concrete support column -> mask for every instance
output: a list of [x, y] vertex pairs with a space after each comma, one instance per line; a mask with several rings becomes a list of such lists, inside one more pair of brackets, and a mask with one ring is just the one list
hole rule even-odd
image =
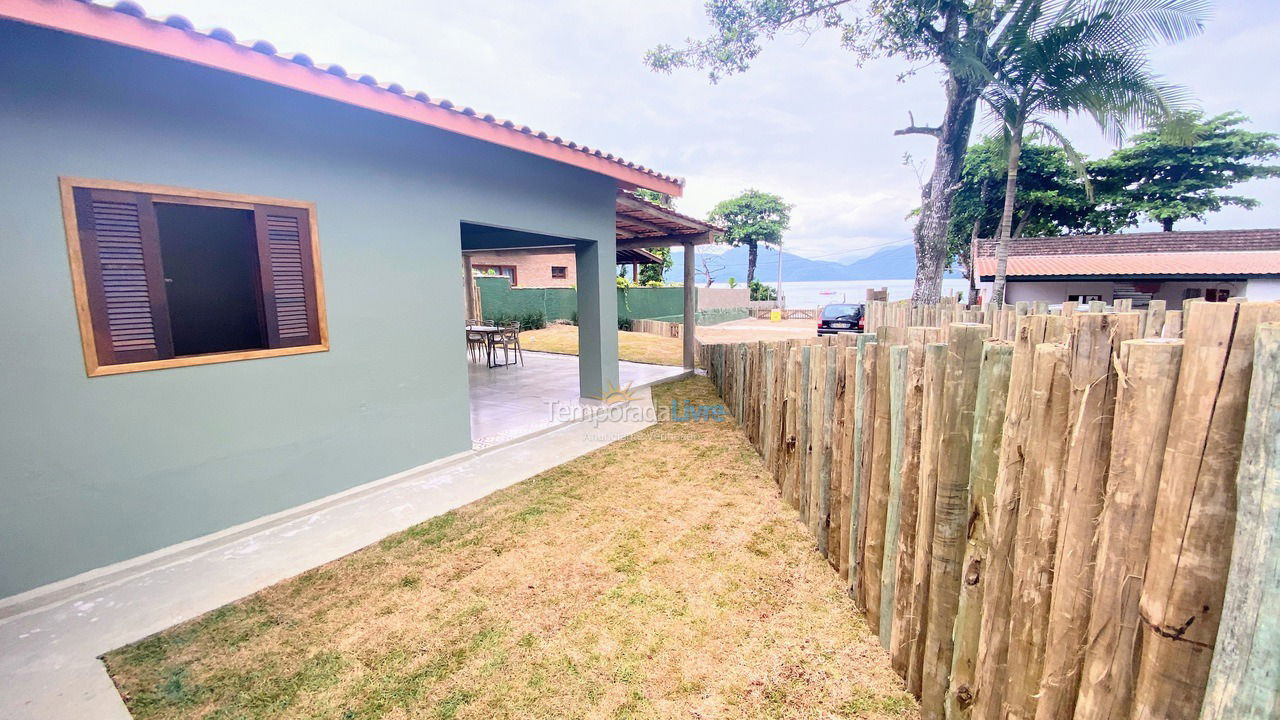
[[578, 316], [580, 393], [583, 398], [602, 398], [612, 390], [619, 388], [617, 309], [617, 285], [615, 279], [616, 258], [615, 239], [611, 236], [606, 240], [591, 242], [580, 242], [575, 249], [577, 279], [577, 304]]
[[683, 274], [684, 308], [682, 333], [683, 345], [683, 365], [685, 369], [690, 370], [694, 369], [695, 361], [696, 303], [695, 274], [695, 245], [691, 242], [685, 242], [683, 246]]

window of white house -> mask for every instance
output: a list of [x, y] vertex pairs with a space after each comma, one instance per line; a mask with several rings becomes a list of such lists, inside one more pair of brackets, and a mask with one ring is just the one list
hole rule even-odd
[[90, 376], [322, 351], [328, 348], [314, 208], [310, 203], [127, 183], [61, 178], [64, 216], [87, 371]]

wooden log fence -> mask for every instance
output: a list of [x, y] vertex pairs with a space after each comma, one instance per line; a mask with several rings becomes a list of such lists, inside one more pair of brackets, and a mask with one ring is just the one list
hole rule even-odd
[[775, 479], [782, 500], [792, 506], [880, 639], [891, 665], [921, 702], [921, 717], [1025, 720], [1273, 717], [1280, 708], [1280, 655], [1274, 609], [1280, 598], [1280, 452], [1276, 444], [1280, 402], [1280, 302], [1187, 302], [1181, 312], [1157, 302], [1135, 311], [1125, 302], [1048, 310], [1042, 302], [968, 308], [951, 299], [928, 307], [868, 299], [865, 334], [699, 346], [699, 362]]

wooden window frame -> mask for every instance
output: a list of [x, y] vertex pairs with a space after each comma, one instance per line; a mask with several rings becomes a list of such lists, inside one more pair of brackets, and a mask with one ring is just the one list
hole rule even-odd
[[[322, 266], [315, 203], [262, 196], [220, 192], [159, 185], [63, 176], [58, 179], [74, 298], [86, 371], [88, 377], [94, 377], [265, 358], [324, 352], [330, 350]], [[240, 350], [116, 364], [100, 364], [89, 297], [89, 291], [74, 192], [76, 188], [117, 191], [149, 195], [154, 202], [249, 210], [259, 205], [270, 205], [301, 210], [307, 213], [310, 238], [310, 268], [313, 276], [319, 343], [286, 347]]]
[[[551, 266], [551, 275], [552, 279], [567, 279], [567, 274], [568, 266]], [[557, 270], [559, 270], [559, 274], [557, 274]]]

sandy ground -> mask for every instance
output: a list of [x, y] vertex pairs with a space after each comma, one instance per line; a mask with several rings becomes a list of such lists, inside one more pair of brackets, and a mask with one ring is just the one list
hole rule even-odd
[[816, 337], [817, 320], [784, 320], [777, 322], [759, 319], [750, 318], [711, 326], [698, 327], [696, 334], [699, 340], [705, 343], [723, 343], [746, 342], [760, 340], [772, 341], [796, 337]]
[[[107, 665], [135, 717], [378, 718], [914, 718], [917, 711], [879, 645], [790, 509], [782, 504], [760, 461], [733, 422], [675, 422], [667, 421], [545, 473], [107, 656]], [[719, 404], [707, 380], [696, 378], [654, 389], [655, 405]]]

